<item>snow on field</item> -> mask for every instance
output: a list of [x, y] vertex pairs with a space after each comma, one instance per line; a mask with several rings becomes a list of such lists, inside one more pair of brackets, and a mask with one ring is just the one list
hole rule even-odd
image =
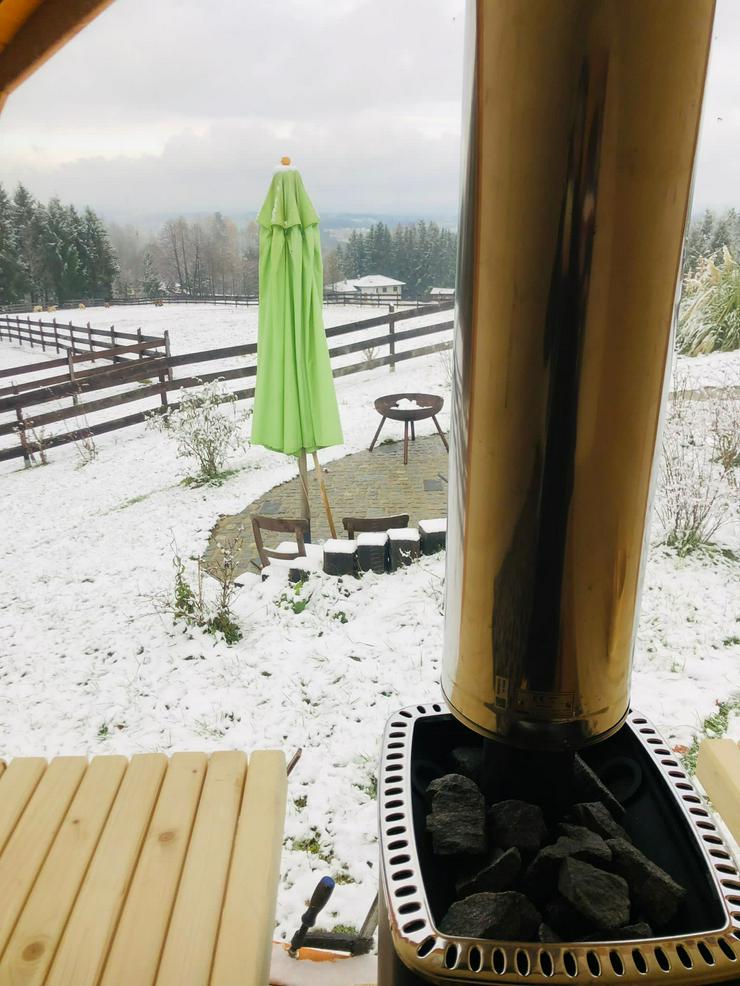
[[701, 387], [740, 387], [740, 349], [726, 353], [716, 353], [695, 357], [677, 356], [674, 363], [674, 378], [678, 386], [697, 389]]
[[[190, 354], [257, 342], [258, 311], [256, 307], [197, 304], [170, 304], [161, 306], [113, 306], [56, 312], [57, 321], [83, 326], [89, 321], [92, 328], [105, 329], [115, 326], [118, 331], [134, 332], [140, 327], [145, 335], [158, 336], [169, 329], [172, 355]], [[51, 373], [64, 375], [65, 369], [44, 370], [44, 363], [59, 356], [53, 351], [43, 352], [3, 340], [0, 344], [0, 368], [40, 363], [38, 372], [4, 380], [3, 384], [38, 379]], [[87, 423], [98, 423], [153, 409], [159, 399], [150, 395], [140, 400], [129, 400], [124, 404], [97, 411], [89, 421], [83, 414], [69, 420], [66, 425], [53, 424], [46, 433], [84, 428]], [[349, 306], [327, 305], [323, 310], [327, 328], [388, 316], [387, 307]], [[254, 364], [254, 356], [240, 356], [189, 364], [175, 369], [174, 379], [218, 372]], [[333, 346], [370, 340], [388, 335], [388, 324], [342, 334], [329, 342]], [[354, 364], [369, 358], [388, 355], [388, 345], [368, 347], [333, 360], [335, 366]], [[398, 324], [397, 331], [452, 320], [452, 311], [444, 311], [408, 318]], [[397, 342], [397, 352], [452, 339], [452, 331]], [[151, 378], [92, 394], [91, 399], [132, 391], [157, 381]], [[23, 414], [26, 419], [70, 405], [70, 398], [36, 408], [26, 407]], [[251, 386], [254, 378], [241, 378], [229, 383], [230, 390]], [[18, 444], [16, 436], [0, 436], [0, 449]], [[43, 315], [45, 321], [52, 316]]]
[[[56, 312], [55, 317], [61, 322], [84, 326], [89, 322], [93, 329], [108, 329], [113, 325], [118, 331], [134, 332], [140, 327], [145, 335], [161, 336], [165, 330], [169, 330], [173, 355], [257, 342], [258, 310], [257, 306], [235, 306], [200, 303], [178, 304], [151, 305], [121, 305]], [[324, 321], [327, 328], [387, 315], [388, 307], [325, 305], [324, 310]], [[400, 329], [452, 318], [452, 313], [445, 312], [412, 318], [399, 325]], [[370, 336], [387, 334], [387, 327], [376, 327], [363, 334]], [[29, 317], [48, 319], [52, 316], [31, 313]], [[351, 340], [343, 337], [339, 341], [343, 343]], [[362, 333], [351, 338], [363, 338]]]
[[[188, 560], [202, 552], [218, 515], [234, 513], [296, 471], [289, 459], [258, 448], [248, 448], [231, 463], [239, 470], [218, 488], [183, 487], [184, 467], [165, 435], [136, 427], [98, 438], [99, 458], [81, 468], [73, 446], [51, 450], [49, 466], [27, 470], [8, 462], [0, 473], [0, 506], [4, 535], [0, 549], [0, 749], [4, 756], [89, 752], [282, 747], [288, 755], [301, 746], [304, 754], [291, 778], [278, 918], [280, 933], [291, 933], [318, 876], [328, 871], [342, 878], [329, 908], [329, 922], [359, 925], [377, 889], [375, 767], [385, 717], [403, 705], [438, 699], [444, 560], [436, 556], [394, 575], [342, 581], [317, 576], [297, 596], [291, 587], [245, 575], [234, 607], [245, 637], [233, 646], [171, 620], [162, 601], [172, 591], [174, 550]], [[654, 547], [647, 568], [633, 689], [634, 705], [652, 718], [672, 743], [686, 743], [707, 715], [736, 689], [740, 662], [740, 566], [727, 557], [702, 555], [679, 559], [663, 548]], [[441, 360], [431, 357], [402, 365], [392, 377], [385, 369], [342, 378], [336, 382], [347, 445], [321, 454], [324, 460], [366, 447], [377, 422], [371, 399], [388, 390], [449, 392]], [[196, 315], [188, 305], [171, 336], [187, 349], [196, 346]], [[217, 344], [228, 344], [243, 325], [221, 309], [212, 315]], [[20, 351], [0, 344], [0, 367], [20, 358]], [[738, 525], [724, 534], [726, 547], [740, 549]]]

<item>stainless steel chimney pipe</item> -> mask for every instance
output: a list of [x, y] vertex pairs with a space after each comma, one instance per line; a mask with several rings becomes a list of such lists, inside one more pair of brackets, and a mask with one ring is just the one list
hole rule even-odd
[[627, 709], [646, 529], [692, 173], [714, 10], [714, 0], [470, 0], [467, 92], [450, 467], [443, 692], [457, 718], [484, 735], [527, 749], [573, 750], [608, 736], [623, 722]]

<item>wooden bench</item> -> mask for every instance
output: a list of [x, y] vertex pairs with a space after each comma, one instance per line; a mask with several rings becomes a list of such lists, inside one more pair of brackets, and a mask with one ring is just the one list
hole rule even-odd
[[699, 747], [696, 774], [716, 810], [723, 820], [735, 840], [740, 842], [740, 745], [732, 740], [725, 739], [704, 739]]
[[51, 760], [20, 758], [0, 767], [0, 986], [263, 986], [268, 982], [287, 788], [286, 766], [282, 752], [260, 751], [248, 757], [242, 752], [155, 754], [124, 756], [60, 757]]

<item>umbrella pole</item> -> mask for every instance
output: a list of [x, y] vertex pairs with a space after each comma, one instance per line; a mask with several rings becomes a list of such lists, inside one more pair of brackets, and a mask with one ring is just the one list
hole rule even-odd
[[301, 498], [302, 516], [310, 522], [311, 516], [308, 495], [307, 461], [305, 449], [301, 449], [298, 458], [298, 462], [301, 490]]
[[330, 532], [332, 538], [336, 539], [336, 530], [325, 484], [323, 476], [323, 472], [316, 451], [313, 451], [313, 457], [315, 470], [318, 478], [319, 483]]

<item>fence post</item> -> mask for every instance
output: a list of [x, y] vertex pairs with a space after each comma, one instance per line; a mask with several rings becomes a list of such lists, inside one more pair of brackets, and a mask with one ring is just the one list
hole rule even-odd
[[[139, 345], [141, 345], [143, 341], [142, 336], [142, 331], [140, 326], [137, 330], [137, 340]], [[143, 359], [143, 350], [139, 349], [138, 354], [139, 360]]]
[[45, 351], [45, 347], [44, 328], [41, 318], [39, 321], [39, 328], [41, 341], [42, 351], [46, 352]]
[[[76, 380], [74, 368], [74, 352], [68, 351], [67, 355], [69, 380], [71, 384], [76, 384]], [[73, 406], [76, 406], [79, 402], [77, 393], [72, 395], [72, 400]]]
[[25, 422], [23, 418], [21, 405], [18, 399], [18, 394], [17, 387], [13, 384], [13, 392], [16, 399], [15, 410], [18, 423], [18, 431], [19, 439], [23, 452], [24, 466], [28, 468], [31, 464], [31, 459], [28, 447]]
[[75, 343], [74, 328], [73, 324], [70, 320], [69, 324], [69, 328], [71, 347], [72, 356], [76, 355]]
[[395, 373], [395, 338], [394, 334], [395, 330], [395, 322], [396, 318], [394, 306], [389, 306], [389, 349], [390, 361], [389, 365], [391, 373]]
[[[169, 366], [159, 375], [160, 385], [164, 388], [167, 382], [171, 382], [173, 378], [171, 369]], [[170, 345], [169, 330], [164, 330], [165, 357], [169, 361], [170, 356]], [[160, 393], [162, 406], [168, 408], [168, 394], [166, 389], [162, 389]]]
[[[114, 325], [111, 325], [110, 330], [111, 344], [111, 348], [115, 348], [115, 336]], [[113, 357], [113, 361], [115, 362], [117, 357]]]
[[54, 316], [53, 321], [53, 327], [55, 347], [57, 354], [60, 350], [58, 334], [58, 328], [56, 319]]
[[91, 359], [94, 363], [95, 357], [92, 338], [91, 325], [88, 320], [87, 325], [89, 347], [91, 354]]
[[[32, 336], [33, 334], [31, 325], [29, 320], [29, 339], [30, 347], [33, 348], [33, 340]], [[41, 319], [39, 319], [39, 331], [41, 331], [40, 327], [41, 323]]]

